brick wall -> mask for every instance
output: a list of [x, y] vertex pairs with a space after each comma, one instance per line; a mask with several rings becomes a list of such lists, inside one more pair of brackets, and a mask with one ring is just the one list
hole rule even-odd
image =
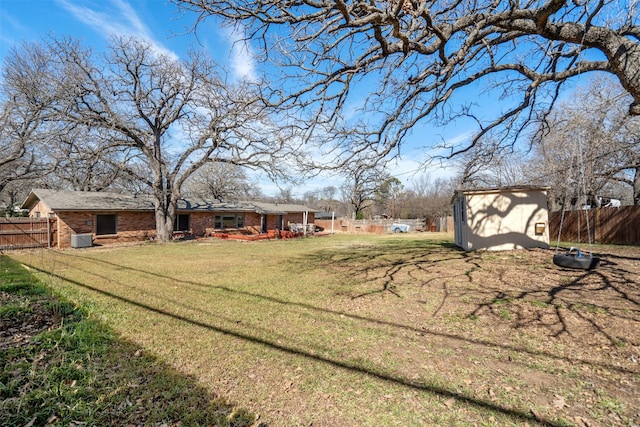
[[261, 233], [261, 215], [257, 213], [245, 213], [245, 229], [253, 234], [257, 234]]
[[75, 234], [94, 233], [94, 230], [92, 225], [95, 221], [95, 217], [94, 214], [87, 212], [59, 212], [57, 216], [58, 218], [58, 232], [57, 239], [59, 248], [67, 248], [71, 247], [71, 235]]
[[[96, 212], [67, 211], [58, 213], [57, 240], [59, 248], [71, 248], [71, 235], [76, 234], [92, 234], [94, 244], [98, 245], [125, 242], [147, 240], [156, 236], [155, 217], [154, 212], [147, 211], [129, 212], [100, 212], [100, 214], [115, 214], [117, 234], [96, 236]], [[197, 237], [209, 235], [214, 232], [215, 218], [216, 212], [190, 212], [190, 233]], [[256, 213], [244, 213], [245, 230], [250, 233], [258, 235], [261, 231], [261, 215]], [[293, 213], [283, 216], [284, 227], [289, 223], [303, 223], [303, 213]], [[267, 229], [274, 230], [278, 216], [274, 215], [267, 215]], [[49, 211], [44, 207], [36, 207], [31, 211], [32, 213], [40, 208], [41, 216], [47, 216], [43, 213]], [[314, 217], [311, 212], [308, 219], [309, 223], [313, 222]]]
[[[190, 216], [189, 221], [190, 231], [192, 235], [200, 237], [210, 233], [213, 231], [214, 223], [214, 214], [207, 212], [195, 212], [189, 214]], [[180, 213], [183, 214], [188, 214], [186, 213]]]
[[[96, 236], [96, 240], [100, 243], [123, 242], [141, 240], [147, 240], [156, 236], [155, 213], [150, 211], [145, 211], [141, 212], [114, 212], [117, 216], [117, 236]], [[95, 232], [95, 220], [94, 222], [94, 234]]]
[[64, 212], [58, 212], [58, 247], [63, 248], [67, 248], [71, 247], [71, 235], [76, 234], [93, 234], [93, 238], [94, 244], [106, 244], [142, 240], [146, 240], [155, 236], [156, 232], [155, 227], [155, 217], [153, 212], [102, 212], [99, 214], [115, 214], [117, 234], [113, 235], [96, 235], [96, 212], [82, 212], [66, 211]]

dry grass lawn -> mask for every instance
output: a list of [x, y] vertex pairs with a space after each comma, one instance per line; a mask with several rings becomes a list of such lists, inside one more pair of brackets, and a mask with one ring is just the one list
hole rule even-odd
[[450, 236], [426, 233], [381, 236], [345, 235], [294, 240], [247, 242], [207, 240], [169, 244], [81, 250], [23, 252], [14, 256], [71, 299], [89, 305], [92, 315], [108, 323], [117, 333], [196, 381], [198, 385], [259, 416], [256, 423], [271, 426], [490, 425], [621, 426], [640, 425], [640, 247], [596, 246], [593, 251], [601, 254], [603, 264], [593, 272], [564, 270], [552, 265], [553, 251], [461, 252], [453, 246]]

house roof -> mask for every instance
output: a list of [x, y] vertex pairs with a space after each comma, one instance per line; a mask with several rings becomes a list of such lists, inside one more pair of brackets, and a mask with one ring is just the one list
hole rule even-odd
[[[154, 210], [154, 201], [149, 195], [136, 195], [107, 192], [91, 192], [43, 189], [33, 189], [21, 206], [24, 209], [32, 209], [40, 200], [53, 211], [141, 211]], [[254, 202], [234, 202], [234, 203], [193, 199], [179, 199], [177, 209], [179, 211], [238, 212], [256, 212], [262, 214], [281, 214], [303, 212], [317, 212], [303, 205]]]
[[221, 202], [217, 201], [213, 202], [204, 200], [192, 199], [179, 199], [177, 207], [178, 211], [214, 211], [218, 212], [222, 211], [227, 212], [255, 212], [255, 208], [250, 202]]
[[99, 210], [154, 210], [154, 205], [152, 200], [149, 196], [143, 195], [135, 195], [105, 192], [90, 192], [61, 190], [39, 189], [33, 189], [23, 203], [21, 207], [25, 209], [32, 209], [40, 200], [53, 211], [76, 211]]

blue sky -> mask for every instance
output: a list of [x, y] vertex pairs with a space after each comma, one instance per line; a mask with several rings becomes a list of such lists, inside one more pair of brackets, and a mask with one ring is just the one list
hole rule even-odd
[[[0, 0], [0, 61], [10, 49], [24, 41], [38, 41], [49, 33], [59, 36], [70, 35], [80, 38], [85, 43], [94, 47], [96, 51], [102, 51], [108, 38], [112, 35], [134, 35], [148, 40], [160, 51], [175, 57], [182, 57], [190, 47], [202, 47], [219, 63], [223, 65], [236, 77], [249, 77], [256, 71], [250, 50], [234, 42], [234, 35], [218, 25], [210, 18], [199, 25], [196, 38], [189, 30], [194, 21], [194, 16], [181, 14], [174, 5], [162, 0]], [[438, 138], [431, 129], [416, 128], [412, 138], [403, 148], [401, 159], [388, 170], [408, 187], [420, 165], [425, 153], [424, 146], [431, 145], [429, 138]], [[323, 188], [328, 185], [340, 186], [341, 179], [327, 176], [314, 179], [301, 189], [293, 189], [294, 195], [301, 196], [304, 191]], [[260, 179], [264, 194], [275, 195], [278, 190], [277, 186]], [[469, 138], [469, 134], [463, 130], [454, 130], [449, 137], [462, 139]], [[441, 170], [433, 169], [432, 176], [450, 175]]]
[[38, 40], [50, 33], [57, 36], [72, 35], [81, 39], [98, 50], [103, 50], [106, 40], [113, 35], [132, 35], [148, 40], [160, 51], [174, 57], [182, 57], [190, 47], [201, 47], [209, 51], [212, 57], [237, 74], [249, 75], [254, 71], [250, 53], [238, 45], [234, 45], [232, 35], [211, 20], [203, 23], [196, 37], [188, 31], [194, 20], [193, 15], [179, 13], [175, 6], [163, 0], [138, 0], [134, 1], [118, 0], [79, 1], [69, 0], [1, 0], [0, 5], [0, 39], [1, 45], [0, 56], [4, 57], [9, 49], [25, 40]]

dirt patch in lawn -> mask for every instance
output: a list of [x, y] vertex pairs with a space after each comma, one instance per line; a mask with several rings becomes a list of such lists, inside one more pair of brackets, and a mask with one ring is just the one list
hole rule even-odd
[[333, 309], [366, 319], [372, 319], [402, 331], [403, 338], [382, 343], [377, 351], [399, 366], [394, 375], [421, 384], [435, 383], [448, 408], [460, 403], [512, 408], [521, 414], [531, 414], [535, 420], [556, 425], [639, 425], [640, 419], [640, 248], [617, 246], [595, 248], [593, 253], [601, 257], [601, 266], [591, 271], [563, 269], [552, 264], [553, 250], [524, 250], [501, 252], [460, 252], [446, 243], [425, 248], [390, 244], [386, 247], [353, 246], [350, 252], [325, 254], [328, 266], [344, 276], [344, 284], [335, 291], [344, 298]]

